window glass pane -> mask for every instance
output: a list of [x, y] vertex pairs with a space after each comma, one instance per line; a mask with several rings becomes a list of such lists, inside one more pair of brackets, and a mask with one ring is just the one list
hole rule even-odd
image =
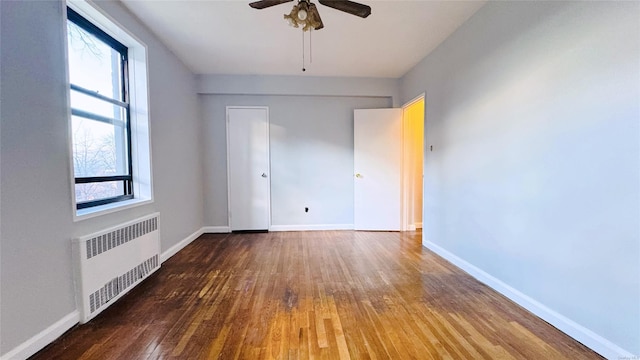
[[[115, 105], [104, 99], [113, 99], [123, 102], [127, 75], [123, 70], [127, 48], [116, 39], [111, 37], [79, 14], [68, 8], [67, 32], [68, 36], [68, 60], [69, 76], [72, 87], [78, 87], [86, 90], [81, 91], [70, 89], [70, 94], [73, 159], [75, 181], [80, 183], [75, 185], [76, 203], [82, 208], [120, 200], [125, 196], [133, 196], [131, 184], [126, 179], [102, 182], [93, 180], [112, 180], [108, 177], [122, 176], [131, 177], [130, 164], [131, 153], [127, 106]], [[90, 179], [92, 183], [81, 183]]]
[[76, 116], [72, 116], [72, 125], [74, 173], [76, 177], [90, 177], [124, 175], [128, 175], [128, 165], [126, 133], [126, 128], [121, 125], [119, 126]]
[[86, 111], [91, 113], [118, 120], [121, 122], [125, 121], [125, 110], [123, 107], [116, 105], [110, 103], [73, 90], [70, 91], [71, 107], [75, 109]]
[[97, 91], [100, 94], [118, 100], [122, 100], [121, 68], [122, 70], [120, 54], [95, 36], [91, 34], [72, 22], [68, 20], [68, 48], [69, 74], [71, 83], [93, 91]]
[[82, 184], [76, 184], [75, 186], [76, 200], [78, 203], [96, 200], [124, 195], [124, 185], [123, 181], [111, 181], [109, 182], [92, 183]]

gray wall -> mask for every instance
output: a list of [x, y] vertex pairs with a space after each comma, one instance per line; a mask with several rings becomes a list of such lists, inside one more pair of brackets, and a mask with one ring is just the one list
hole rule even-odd
[[426, 91], [426, 146], [433, 145], [435, 151], [425, 153], [424, 242], [436, 244], [568, 318], [635, 354], [640, 354], [640, 158], [639, 120], [640, 116], [640, 2], [491, 2], [484, 7], [435, 51], [404, 76], [401, 89], [404, 102]]
[[[201, 100], [204, 123], [205, 145], [205, 224], [213, 226], [228, 226], [226, 160], [226, 106], [238, 105], [253, 106], [269, 106], [270, 120], [271, 189], [272, 225], [353, 225], [353, 108], [383, 108], [391, 106], [391, 97], [313, 96], [202, 95]], [[309, 213], [304, 212], [305, 205], [310, 208]]]
[[201, 227], [203, 218], [202, 188], [201, 125], [198, 109], [195, 78], [175, 56], [117, 2], [99, 2], [100, 6], [119, 22], [130, 30], [148, 46], [150, 95], [150, 119], [155, 203], [74, 223], [72, 217], [70, 166], [67, 132], [66, 86], [63, 23], [64, 2], [58, 1], [0, 1], [1, 31], [1, 91], [2, 107], [0, 132], [1, 220], [1, 255], [0, 354], [4, 354], [75, 310], [70, 242], [72, 238], [90, 233], [157, 210], [161, 213], [162, 249], [166, 250]]
[[[272, 225], [292, 226], [301, 225], [353, 225], [353, 108], [381, 108], [398, 106], [400, 98], [400, 80], [387, 78], [351, 78], [288, 76], [225, 75], [199, 75], [197, 88], [200, 95], [204, 140], [205, 226], [227, 226], [226, 124], [226, 106], [240, 105], [253, 106], [268, 106], [270, 110]], [[310, 207], [309, 213], [304, 213], [304, 206]]]

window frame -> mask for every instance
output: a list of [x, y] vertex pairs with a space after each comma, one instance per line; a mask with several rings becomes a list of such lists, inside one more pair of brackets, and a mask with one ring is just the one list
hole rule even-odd
[[[120, 100], [111, 98], [74, 84], [69, 83], [69, 92], [74, 91], [111, 104], [124, 109], [126, 136], [123, 143], [126, 147], [127, 167], [127, 174], [111, 176], [76, 177], [74, 172], [74, 191], [75, 185], [117, 181], [122, 181], [123, 194], [113, 197], [102, 198], [94, 200], [78, 202], [74, 192], [76, 211], [128, 200], [134, 199], [134, 174], [133, 169], [131, 113], [129, 85], [130, 81], [128, 72], [129, 48], [108, 34], [67, 5], [67, 20], [94, 36], [120, 54]], [[114, 119], [70, 107], [72, 117], [76, 116], [93, 121], [97, 121], [113, 125]]]

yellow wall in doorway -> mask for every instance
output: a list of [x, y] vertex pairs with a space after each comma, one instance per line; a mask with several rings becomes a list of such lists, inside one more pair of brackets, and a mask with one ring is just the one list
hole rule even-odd
[[408, 189], [409, 220], [407, 224], [422, 228], [423, 170], [424, 140], [424, 97], [404, 108], [403, 114], [404, 120], [405, 157], [405, 176], [407, 176], [409, 181], [405, 182]]

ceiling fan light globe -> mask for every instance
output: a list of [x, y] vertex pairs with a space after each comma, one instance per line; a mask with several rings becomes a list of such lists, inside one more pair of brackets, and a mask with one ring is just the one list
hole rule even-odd
[[300, 9], [297, 14], [298, 19], [302, 21], [306, 20], [308, 15], [306, 11], [304, 9]]

